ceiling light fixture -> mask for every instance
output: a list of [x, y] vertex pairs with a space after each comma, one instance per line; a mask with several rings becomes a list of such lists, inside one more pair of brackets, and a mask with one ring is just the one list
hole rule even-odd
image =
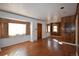
[[60, 7], [60, 9], [64, 9], [64, 7]]

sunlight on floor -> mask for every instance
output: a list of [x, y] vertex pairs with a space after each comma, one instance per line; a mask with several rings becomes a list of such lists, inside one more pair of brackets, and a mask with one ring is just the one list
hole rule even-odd
[[61, 45], [64, 43], [61, 42], [57, 42]]
[[59, 43], [61, 46], [63, 43], [58, 41], [57, 39], [53, 39], [54, 41]]
[[52, 44], [51, 40], [48, 40], [48, 47], [52, 47], [50, 46], [54, 45], [54, 47], [57, 47], [58, 44], [62, 45], [63, 43], [58, 41], [57, 39], [53, 39], [54, 42]]
[[8, 55], [4, 55], [7, 56], [26, 56], [26, 50], [24, 48], [20, 48], [18, 49], [17, 49], [12, 52]]
[[54, 39], [53, 40], [53, 41], [58, 42], [58, 40]]
[[51, 47], [51, 42], [52, 41], [48, 40], [48, 47]]

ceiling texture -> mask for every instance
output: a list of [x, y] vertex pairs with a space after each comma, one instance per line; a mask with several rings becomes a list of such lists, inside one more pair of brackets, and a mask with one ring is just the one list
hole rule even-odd
[[[58, 18], [66, 16], [73, 15], [76, 13], [76, 8], [77, 4], [75, 3], [0, 3], [0, 9], [3, 10], [15, 13], [23, 15], [28, 16], [35, 18], [42, 18], [40, 19], [44, 20], [47, 18], [45, 17], [52, 18], [54, 19], [55, 17], [55, 19]], [[64, 7], [64, 9], [61, 9], [61, 7]]]

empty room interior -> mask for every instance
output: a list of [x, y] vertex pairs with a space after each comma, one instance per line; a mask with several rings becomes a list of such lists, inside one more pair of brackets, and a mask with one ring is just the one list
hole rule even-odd
[[0, 3], [0, 56], [79, 56], [79, 3]]

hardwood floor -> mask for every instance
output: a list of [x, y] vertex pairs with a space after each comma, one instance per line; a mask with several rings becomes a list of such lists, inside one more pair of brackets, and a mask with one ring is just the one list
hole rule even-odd
[[75, 53], [76, 47], [74, 46], [64, 44], [60, 45], [57, 41], [56, 43], [56, 39], [51, 38], [47, 38], [49, 39], [46, 39], [34, 42], [28, 42], [30, 41], [22, 43], [14, 45], [8, 47], [2, 48], [2, 51], [0, 53], [1, 56], [75, 56], [76, 54]]

